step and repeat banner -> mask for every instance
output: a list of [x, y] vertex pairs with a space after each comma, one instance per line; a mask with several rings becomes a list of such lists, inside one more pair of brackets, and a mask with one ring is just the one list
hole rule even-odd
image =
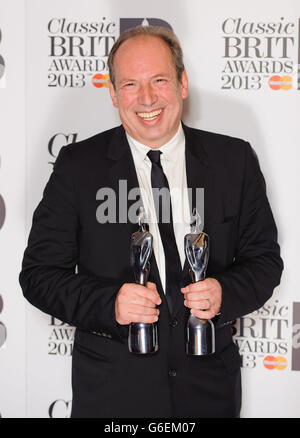
[[300, 389], [300, 299], [298, 281], [298, 264], [300, 232], [299, 184], [300, 48], [300, 5], [298, 0], [238, 2], [234, 0], [205, 2], [201, 0], [169, 1], [153, 0], [148, 4], [134, 0], [43, 0], [15, 0], [11, 2], [1, 0], [0, 29], [0, 268], [0, 417], [69, 417], [72, 403], [71, 382], [71, 356], [75, 328], [37, 310], [24, 300], [17, 280], [34, 210], [40, 200], [59, 150], [64, 145], [78, 141], [120, 124], [117, 111], [111, 104], [108, 89], [107, 56], [116, 38], [126, 29], [138, 25], [161, 25], [173, 28], [181, 41], [190, 85], [190, 95], [185, 104], [183, 121], [190, 126], [242, 138], [250, 142], [257, 153], [267, 184], [268, 195], [277, 224], [285, 267], [281, 283], [270, 300], [259, 310], [238, 320], [235, 326], [235, 337], [242, 359], [243, 397], [242, 417], [300, 417], [299, 393]]

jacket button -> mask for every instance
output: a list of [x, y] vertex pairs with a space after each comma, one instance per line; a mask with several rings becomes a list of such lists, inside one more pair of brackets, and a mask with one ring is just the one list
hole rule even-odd
[[170, 377], [175, 377], [176, 375], [176, 370], [175, 369], [171, 369], [171, 371], [170, 369], [168, 373]]
[[178, 321], [175, 317], [174, 319], [170, 321], [170, 325], [173, 329], [174, 328], [178, 326]]

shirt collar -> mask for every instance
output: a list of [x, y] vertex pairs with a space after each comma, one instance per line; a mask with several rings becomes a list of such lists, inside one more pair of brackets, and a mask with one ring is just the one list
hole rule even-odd
[[[183, 128], [180, 122], [179, 128], [177, 132], [174, 137], [165, 144], [158, 149], [163, 153], [162, 158], [164, 160], [172, 162], [173, 161], [177, 161], [180, 153], [184, 154], [185, 146], [185, 138]], [[147, 153], [153, 149], [139, 142], [133, 138], [126, 132], [127, 139], [130, 146], [135, 156], [140, 162], [144, 160], [148, 160]]]

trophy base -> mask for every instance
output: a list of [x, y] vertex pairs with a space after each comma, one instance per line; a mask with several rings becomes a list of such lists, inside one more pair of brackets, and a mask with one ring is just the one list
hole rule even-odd
[[213, 354], [215, 351], [215, 332], [214, 325], [211, 320], [206, 320], [197, 318], [191, 314], [188, 321], [187, 331], [186, 354], [190, 356], [200, 356]]
[[129, 333], [128, 340], [129, 352], [137, 354], [150, 354], [155, 353], [158, 349], [158, 344], [157, 325], [149, 323], [133, 323], [129, 325]]

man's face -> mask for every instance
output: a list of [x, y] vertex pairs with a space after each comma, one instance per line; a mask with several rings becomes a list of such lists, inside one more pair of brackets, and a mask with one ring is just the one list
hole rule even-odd
[[148, 36], [137, 36], [125, 41], [120, 47], [114, 56], [115, 88], [110, 82], [110, 93], [114, 106], [118, 108], [122, 124], [129, 135], [141, 143], [153, 148], [157, 148], [168, 142], [177, 132], [181, 119], [183, 100], [188, 96], [188, 85], [186, 71], [183, 72], [181, 84], [178, 80], [171, 52], [166, 43], [158, 37]]

